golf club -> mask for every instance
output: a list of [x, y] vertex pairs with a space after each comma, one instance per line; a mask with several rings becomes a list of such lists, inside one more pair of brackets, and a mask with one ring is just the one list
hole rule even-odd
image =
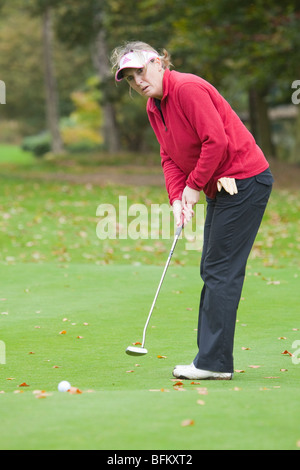
[[177, 242], [183, 227], [183, 226], [178, 227], [175, 234], [174, 239], [168, 258], [160, 281], [153, 301], [147, 320], [143, 332], [143, 338], [141, 347], [130, 346], [125, 350], [128, 355], [138, 356], [147, 354], [148, 350], [144, 347], [145, 343], [146, 331], [153, 311], [159, 292], [167, 270]]

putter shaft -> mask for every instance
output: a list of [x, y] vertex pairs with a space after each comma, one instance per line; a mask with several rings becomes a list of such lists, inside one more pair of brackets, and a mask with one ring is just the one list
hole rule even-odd
[[179, 227], [178, 227], [175, 234], [173, 243], [166, 263], [159, 284], [149, 313], [148, 316], [143, 332], [142, 348], [144, 348], [146, 333], [149, 322], [156, 302], [158, 295], [160, 291], [161, 287], [163, 281], [167, 270], [174, 251], [177, 242], [182, 230], [183, 226], [183, 225]]

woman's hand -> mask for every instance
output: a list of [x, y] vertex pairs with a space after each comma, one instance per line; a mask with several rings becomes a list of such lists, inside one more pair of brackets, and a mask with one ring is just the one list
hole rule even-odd
[[182, 225], [183, 223], [182, 204], [181, 200], [175, 200], [172, 205], [173, 213], [176, 223], [178, 227]]
[[239, 193], [238, 192], [235, 180], [234, 178], [226, 177], [222, 177], [224, 178], [220, 178], [217, 182], [217, 187], [218, 191], [221, 191], [222, 187], [231, 195]]
[[184, 219], [184, 225], [186, 225], [191, 219], [194, 215], [193, 206], [199, 201], [200, 195], [200, 191], [195, 190], [187, 186], [186, 186], [183, 192], [182, 197], [182, 212]]

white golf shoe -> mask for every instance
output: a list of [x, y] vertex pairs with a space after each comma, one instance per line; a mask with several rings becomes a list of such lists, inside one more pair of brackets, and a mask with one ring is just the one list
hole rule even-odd
[[199, 369], [196, 368], [193, 363], [189, 365], [176, 365], [173, 371], [173, 376], [179, 379], [196, 380], [231, 380], [233, 377], [233, 373], [216, 372]]

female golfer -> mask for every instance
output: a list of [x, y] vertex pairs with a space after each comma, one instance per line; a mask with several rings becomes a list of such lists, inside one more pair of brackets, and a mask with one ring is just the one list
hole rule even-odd
[[193, 207], [199, 200], [200, 190], [206, 194], [207, 208], [204, 230], [204, 240], [200, 270], [203, 284], [200, 301], [197, 338], [198, 352], [191, 364], [174, 366], [173, 376], [183, 379], [209, 379], [230, 380], [233, 376], [233, 351], [236, 316], [244, 279], [247, 260], [258, 230], [272, 189], [273, 179], [268, 163], [253, 137], [227, 102], [211, 84], [196, 75], [171, 71], [170, 55], [164, 49], [162, 56], [148, 44], [140, 42], [132, 42], [115, 49], [111, 57], [117, 82], [126, 79], [132, 89], [147, 99], [147, 111], [150, 123], [160, 145], [161, 160], [169, 199], [177, 224], [187, 224], [194, 214]]

